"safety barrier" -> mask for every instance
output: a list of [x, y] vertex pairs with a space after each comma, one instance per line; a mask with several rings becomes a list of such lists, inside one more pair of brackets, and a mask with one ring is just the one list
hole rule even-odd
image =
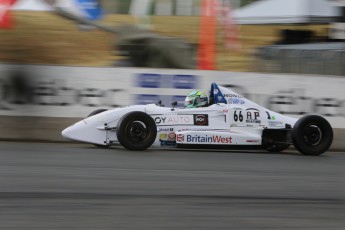
[[288, 45], [280, 45], [263, 47], [258, 49], [256, 55], [255, 66], [255, 70], [259, 72], [284, 73], [316, 74], [329, 75], [336, 75], [345, 76], [345, 70], [344, 62], [345, 58], [345, 47], [344, 43], [322, 43], [320, 44]]
[[340, 76], [333, 76], [282, 74], [238, 73], [232, 72], [162, 69], [120, 68], [102, 68], [80, 67], [21, 65], [2, 64], [0, 68], [0, 114], [1, 118], [0, 129], [0, 139], [14, 140], [18, 139], [25, 140], [64, 141], [60, 135], [61, 130], [79, 119], [87, 116], [90, 112], [99, 108], [111, 108], [137, 104], [156, 103], [160, 100], [168, 107], [172, 101], [178, 101], [181, 107], [185, 96], [193, 89], [202, 89], [207, 92], [212, 82], [216, 82], [220, 85], [228, 87], [263, 106], [274, 111], [296, 117], [300, 117], [307, 114], [319, 114], [329, 120], [336, 133], [333, 148], [338, 149], [345, 149], [344, 139], [345, 135], [345, 96], [343, 92], [345, 84], [345, 78]]

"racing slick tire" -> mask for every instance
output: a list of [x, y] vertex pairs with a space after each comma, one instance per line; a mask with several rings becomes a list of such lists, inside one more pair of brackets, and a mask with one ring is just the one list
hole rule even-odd
[[333, 130], [331, 126], [327, 120], [322, 117], [315, 115], [310, 115], [301, 118], [297, 121], [292, 130], [292, 140], [295, 147], [298, 151], [305, 155], [319, 155], [323, 153], [328, 150], [332, 143], [333, 139]]
[[[90, 117], [103, 112], [108, 110], [106, 109], [98, 109], [93, 111], [86, 117]], [[105, 145], [94, 144], [94, 146], [101, 148], [105, 148], [110, 147]]]
[[266, 148], [267, 151], [272, 152], [281, 152], [289, 148], [291, 146], [288, 144], [273, 144], [271, 145]]
[[130, 112], [124, 115], [119, 121], [116, 128], [116, 133], [118, 140], [121, 145], [127, 149], [132, 150], [141, 151], [139, 150], [144, 150], [148, 148], [152, 145], [156, 138], [157, 134], [157, 129], [156, 124], [152, 117], [147, 114], [143, 112], [136, 111], [134, 112]]

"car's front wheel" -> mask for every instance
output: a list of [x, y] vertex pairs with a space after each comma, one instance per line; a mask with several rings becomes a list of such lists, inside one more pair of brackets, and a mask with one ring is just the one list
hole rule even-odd
[[157, 134], [157, 128], [155, 123], [153, 119], [147, 113], [141, 112], [136, 111], [128, 113], [121, 118], [118, 123], [116, 129], [116, 133], [119, 143], [126, 148], [130, 150], [144, 150], [148, 148], [152, 145], [156, 138]]

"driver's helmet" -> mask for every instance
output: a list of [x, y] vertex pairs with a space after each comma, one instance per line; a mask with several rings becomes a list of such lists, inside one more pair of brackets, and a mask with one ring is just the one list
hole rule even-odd
[[186, 108], [191, 108], [204, 107], [208, 106], [208, 98], [206, 94], [200, 91], [192, 91], [186, 96], [185, 100], [185, 104], [184, 104]]

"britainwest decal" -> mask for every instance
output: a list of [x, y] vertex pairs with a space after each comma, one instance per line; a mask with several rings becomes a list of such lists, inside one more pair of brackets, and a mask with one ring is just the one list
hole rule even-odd
[[232, 144], [232, 137], [226, 137], [215, 135], [207, 135], [203, 136], [197, 135], [191, 135], [187, 134], [189, 135], [185, 135], [184, 142], [187, 143], [208, 143], [227, 144]]

